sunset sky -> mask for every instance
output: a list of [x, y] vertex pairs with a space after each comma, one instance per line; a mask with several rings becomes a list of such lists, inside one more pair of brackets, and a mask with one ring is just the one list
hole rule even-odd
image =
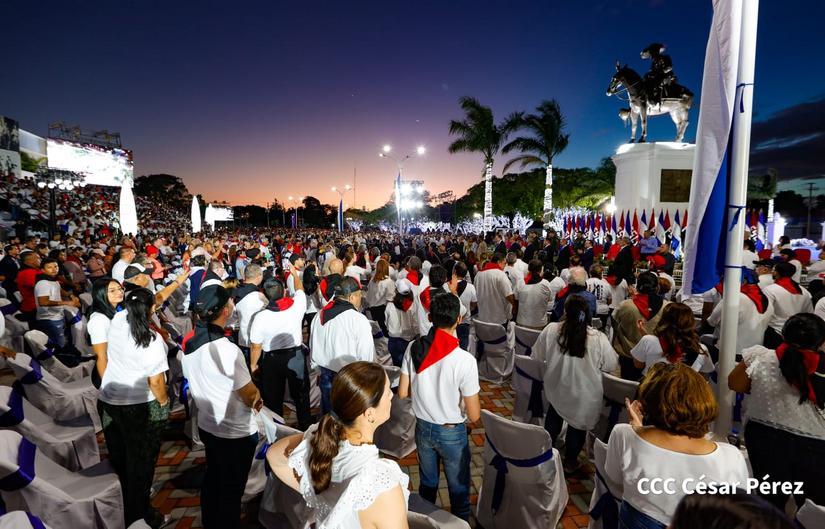
[[[623, 102], [604, 96], [617, 59], [643, 72], [648, 66], [638, 52], [652, 41], [666, 42], [680, 81], [699, 95], [705, 47], [712, 13], [710, 1], [614, 1], [582, 2], [541, 1], [299, 2], [133, 2], [12, 0], [4, 3], [3, 66], [0, 85], [0, 114], [16, 119], [24, 129], [45, 136], [49, 122], [63, 120], [89, 130], [107, 129], [120, 132], [126, 147], [134, 150], [136, 175], [164, 172], [181, 176], [191, 191], [211, 200], [263, 204], [276, 198], [310, 194], [330, 204], [338, 197], [329, 186], [353, 184], [353, 170], [357, 170], [356, 195], [346, 199], [351, 206], [378, 207], [389, 198], [397, 168], [377, 155], [382, 145], [389, 142], [401, 156], [424, 144], [427, 155], [407, 162], [404, 176], [423, 180], [432, 194], [451, 189], [459, 196], [481, 177], [482, 161], [478, 154], [448, 155], [448, 120], [462, 117], [456, 99], [468, 94], [491, 106], [499, 118], [515, 110], [532, 110], [542, 99], [557, 98], [568, 121], [571, 145], [555, 162], [560, 167], [594, 166], [630, 136], [616, 115]], [[825, 111], [825, 69], [821, 68], [825, 45], [820, 26], [825, 14], [825, 2], [761, 2], [757, 54], [754, 120], [766, 122], [753, 135], [772, 147], [754, 158], [757, 164], [782, 159], [769, 149], [791, 146], [798, 150], [783, 176], [808, 176], [822, 170], [823, 124], [814, 118], [803, 132], [790, 120], [779, 138], [773, 135], [784, 116], [809, 117]], [[676, 132], [668, 117], [653, 119], [650, 138], [670, 141]], [[686, 138], [694, 140], [698, 115], [698, 96]], [[496, 175], [506, 158], [498, 157]]]

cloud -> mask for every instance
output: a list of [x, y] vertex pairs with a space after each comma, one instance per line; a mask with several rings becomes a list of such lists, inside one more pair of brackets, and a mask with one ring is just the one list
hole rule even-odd
[[764, 172], [769, 168], [777, 169], [780, 180], [800, 178], [809, 179], [825, 178], [825, 94], [814, 99], [797, 104], [775, 112], [764, 120], [756, 121], [752, 124], [750, 167], [752, 172]]

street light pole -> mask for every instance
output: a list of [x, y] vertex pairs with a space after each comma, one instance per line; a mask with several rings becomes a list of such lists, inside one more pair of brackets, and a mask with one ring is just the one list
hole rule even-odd
[[383, 146], [382, 151], [379, 156], [383, 158], [387, 158], [395, 161], [398, 167], [398, 174], [395, 185], [395, 195], [396, 201], [399, 236], [403, 236], [403, 233], [401, 195], [401, 187], [403, 183], [403, 166], [406, 161], [415, 155], [422, 156], [426, 153], [426, 147], [420, 146], [417, 148], [415, 153], [411, 153], [401, 158], [397, 158], [391, 155], [392, 147], [388, 144]]
[[80, 175], [71, 171], [44, 168], [38, 171], [36, 175], [36, 184], [40, 189], [48, 188], [49, 192], [49, 224], [48, 229], [49, 235], [49, 239], [52, 240], [57, 232], [56, 217], [56, 189], [68, 191], [74, 190], [77, 187], [86, 187], [85, 179]]
[[330, 189], [339, 194], [339, 200], [337, 220], [339, 233], [343, 231], [343, 226], [344, 222], [343, 215], [343, 198], [345, 194], [351, 190], [354, 190], [354, 188], [348, 184], [341, 188], [334, 186]]

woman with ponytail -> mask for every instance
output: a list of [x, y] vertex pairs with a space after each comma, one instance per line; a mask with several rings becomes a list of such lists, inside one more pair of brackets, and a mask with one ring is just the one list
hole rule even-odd
[[[728, 378], [729, 389], [749, 394], [745, 401], [745, 437], [754, 477], [761, 477], [769, 473], [772, 482], [802, 482], [803, 493], [793, 496], [799, 507], [806, 497], [819, 505], [825, 505], [825, 403], [825, 354], [822, 350], [825, 343], [825, 321], [812, 314], [803, 313], [791, 316], [783, 326], [781, 343], [774, 351], [760, 345], [742, 350], [743, 361], [739, 363]], [[787, 494], [763, 495], [782, 510], [787, 500]]]
[[267, 460], [274, 473], [283, 483], [300, 492], [314, 512], [315, 528], [320, 529], [407, 529], [408, 476], [401, 471], [397, 463], [379, 457], [378, 450], [373, 443], [373, 436], [376, 429], [389, 419], [392, 396], [389, 380], [381, 366], [370, 362], [358, 361], [349, 364], [339, 371], [333, 383], [331, 394], [331, 411], [305, 433], [284, 438], [272, 445], [267, 452]]
[[[694, 370], [703, 374], [713, 372], [715, 367], [706, 347], [700, 343], [698, 334], [695, 329], [695, 319], [692, 311], [688, 306], [681, 303], [670, 303], [663, 308], [661, 317], [652, 334], [645, 334], [631, 351], [635, 367], [642, 370], [645, 375], [654, 363], [665, 362], [672, 363], [681, 362], [687, 364]], [[645, 331], [644, 326], [640, 326], [640, 333]]]
[[119, 478], [124, 494], [124, 506], [126, 525], [143, 518], [151, 527], [160, 527], [164, 516], [151, 507], [149, 501], [155, 466], [160, 447], [161, 435], [168, 421], [169, 405], [164, 373], [168, 371], [167, 348], [162, 338], [152, 327], [150, 318], [155, 307], [155, 295], [147, 289], [137, 288], [126, 294], [123, 304], [125, 310], [114, 315], [109, 326], [107, 341], [107, 363], [102, 378], [98, 403], [98, 407], [110, 461]]
[[639, 380], [643, 371], [634, 365], [631, 351], [638, 343], [645, 334], [652, 334], [658, 324], [662, 314], [662, 308], [668, 304], [658, 293], [659, 286], [657, 274], [650, 272], [643, 272], [637, 277], [635, 291], [631, 298], [626, 300], [619, 305], [613, 313], [614, 328], [613, 345], [619, 356], [619, 362], [621, 369], [621, 377], [630, 380]]
[[555, 442], [561, 432], [563, 421], [568, 423], [563, 464], [566, 472], [573, 472], [578, 466], [577, 459], [586, 439], [586, 432], [595, 427], [603, 407], [602, 372], [610, 372], [616, 369], [618, 358], [606, 335], [590, 326], [591, 318], [588, 302], [581, 295], [574, 294], [566, 298], [563, 321], [550, 324], [542, 330], [533, 348], [533, 358], [545, 362], [544, 387], [546, 397], [550, 405], [546, 416], [545, 427]]

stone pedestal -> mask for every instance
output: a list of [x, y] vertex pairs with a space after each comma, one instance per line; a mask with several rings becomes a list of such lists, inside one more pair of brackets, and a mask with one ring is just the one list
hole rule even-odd
[[663, 209], [670, 212], [670, 219], [672, 223], [676, 210], [683, 212], [687, 209], [690, 193], [690, 177], [692, 172], [695, 149], [695, 144], [668, 142], [625, 144], [619, 147], [612, 159], [617, 169], [615, 187], [615, 194], [617, 211], [631, 211], [636, 210], [640, 218], [643, 210], [649, 217], [651, 209], [655, 209], [658, 223], [659, 212]]

